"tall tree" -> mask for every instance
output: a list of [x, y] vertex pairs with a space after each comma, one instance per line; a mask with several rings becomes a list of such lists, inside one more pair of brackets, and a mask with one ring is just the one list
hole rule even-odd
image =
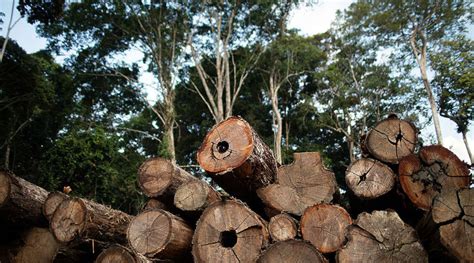
[[[7, 28], [6, 27], [7, 31], [4, 38], [2, 40], [2, 45], [0, 51], [0, 63], [2, 62], [8, 42], [10, 38], [10, 33], [13, 28], [21, 18], [22, 17], [18, 17], [13, 23], [14, 10], [15, 6], [15, 0], [12, 1], [10, 16], [9, 17]], [[1, 12], [0, 11], [0, 16], [5, 16], [5, 13]], [[3, 24], [3, 20], [1, 18], [0, 20], [0, 24]], [[4, 28], [0, 28], [1, 31]]]

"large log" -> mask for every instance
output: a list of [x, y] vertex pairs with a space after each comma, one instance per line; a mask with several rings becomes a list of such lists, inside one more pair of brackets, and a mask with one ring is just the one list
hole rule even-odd
[[400, 160], [399, 169], [399, 179], [403, 190], [415, 206], [423, 210], [428, 211], [432, 204], [434, 197], [444, 190], [455, 189], [459, 189], [468, 186], [470, 181], [469, 170], [466, 164], [461, 161], [456, 155], [447, 149], [439, 145], [431, 145], [433, 146], [422, 147], [418, 155], [409, 155]]
[[268, 243], [269, 237], [265, 222], [256, 214], [242, 203], [232, 200], [225, 200], [215, 202], [205, 209], [197, 224], [193, 240], [193, 246], [192, 250], [195, 262], [255, 262], [259, 256], [261, 251]]
[[329, 253], [334, 252], [342, 246], [345, 240], [345, 235], [347, 227], [352, 224], [352, 220], [349, 214], [341, 207], [336, 205], [322, 204], [318, 204], [306, 209], [300, 221], [300, 227], [303, 239], [308, 241], [316, 247], [321, 253]]
[[65, 194], [61, 192], [53, 192], [49, 193], [43, 205], [43, 215], [50, 221], [54, 213], [57, 208], [64, 200], [68, 198], [69, 197]]
[[272, 240], [276, 242], [280, 241], [284, 241], [293, 239], [297, 236], [298, 232], [297, 224], [296, 220], [287, 214], [284, 213], [272, 216], [268, 225], [268, 230]]
[[414, 152], [417, 141], [417, 129], [413, 124], [407, 121], [398, 119], [397, 115], [392, 115], [378, 123], [368, 134], [364, 145], [370, 154], [380, 161], [397, 164], [402, 157], [412, 154]]
[[86, 238], [122, 244], [126, 244], [126, 228], [132, 217], [125, 213], [85, 199], [75, 198], [71, 198], [65, 200], [58, 206], [51, 219], [50, 224], [51, 231], [57, 240], [62, 243], [67, 243], [79, 239], [86, 239]]
[[231, 117], [216, 125], [206, 136], [197, 154], [197, 160], [200, 166], [225, 190], [232, 195], [248, 202], [259, 201], [255, 194], [255, 191], [276, 181], [277, 163], [270, 148], [266, 145], [249, 124], [243, 119], [239, 117]]
[[288, 165], [284, 165], [278, 168], [278, 183], [260, 189], [256, 192], [260, 198], [267, 207], [278, 212], [287, 212], [296, 215], [301, 215], [307, 207], [321, 203], [327, 203], [331, 201], [337, 189], [337, 185], [334, 173], [326, 169], [323, 164], [320, 153], [316, 152], [303, 152], [294, 154], [294, 162]]
[[394, 187], [395, 181], [395, 174], [390, 167], [376, 160], [368, 158], [364, 158], [356, 161], [351, 164], [346, 171], [345, 180], [347, 185], [356, 196], [362, 199], [373, 199], [381, 196], [389, 192]]
[[[144, 263], [159, 262], [157, 261], [153, 261], [149, 260], [145, 257], [137, 254], [125, 247], [118, 245], [114, 245], [104, 250], [96, 257], [95, 263]], [[162, 262], [168, 262], [163, 260]]]
[[60, 247], [60, 245], [55, 239], [48, 229], [44, 228], [37, 228], [35, 227], [26, 232], [25, 236], [23, 238], [23, 245], [19, 249], [17, 253], [13, 258], [12, 262], [21, 263], [35, 263], [52, 262], [56, 255]]
[[221, 195], [213, 188], [208, 184], [202, 181], [198, 180], [193, 180], [185, 183], [180, 186], [177, 190], [174, 197], [174, 205], [178, 208], [183, 211], [201, 211], [203, 210], [212, 203], [216, 201], [221, 200]]
[[298, 240], [290, 240], [286, 241], [278, 242], [269, 246], [262, 254], [259, 258], [257, 262], [260, 263], [285, 263], [292, 262], [311, 263], [328, 262], [328, 260], [322, 255], [310, 244], [306, 242]]
[[426, 253], [418, 238], [414, 229], [402, 221], [396, 212], [392, 211], [375, 211], [371, 213], [361, 213], [354, 222], [354, 225], [348, 227], [348, 231], [346, 236], [348, 240], [346, 244], [337, 252], [336, 256], [337, 262], [428, 262], [428, 258]]
[[129, 224], [127, 232], [127, 237], [130, 247], [137, 253], [153, 259], [159, 258], [162, 259], [173, 259], [185, 261], [190, 255], [186, 253], [190, 250], [193, 231], [191, 227], [180, 218], [164, 210], [148, 210], [137, 215]]
[[16, 225], [41, 226], [47, 226], [47, 221], [42, 213], [42, 207], [47, 197], [48, 193], [46, 190], [23, 179], [15, 176], [9, 172], [1, 170], [0, 173], [0, 217], [4, 218], [7, 221]]

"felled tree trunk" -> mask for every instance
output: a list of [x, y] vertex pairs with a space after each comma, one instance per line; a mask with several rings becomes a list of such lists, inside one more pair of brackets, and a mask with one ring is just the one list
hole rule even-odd
[[243, 119], [239, 117], [231, 117], [217, 125], [207, 134], [197, 154], [197, 161], [202, 168], [211, 175], [214, 180], [225, 190], [232, 195], [246, 201], [250, 201], [258, 200], [255, 195], [255, 191], [276, 181], [276, 175], [277, 163], [270, 148], [266, 145], [249, 124]]
[[361, 213], [355, 221], [353, 226], [349, 226], [348, 231], [346, 236], [348, 240], [346, 244], [337, 252], [336, 256], [337, 262], [428, 262], [428, 257], [416, 234], [415, 230], [401, 220], [397, 213], [392, 211], [375, 211], [371, 213]]
[[174, 205], [179, 209], [183, 211], [201, 211], [203, 210], [212, 203], [216, 201], [221, 200], [221, 195], [214, 189], [208, 184], [202, 181], [198, 180], [192, 180], [181, 185], [177, 190], [174, 197]]
[[384, 164], [373, 159], [363, 158], [352, 163], [346, 171], [345, 180], [346, 180], [346, 184], [356, 196], [362, 199], [373, 199], [381, 196], [389, 192], [394, 187], [395, 181], [395, 175], [391, 168]]
[[364, 145], [370, 154], [380, 161], [396, 164], [400, 162], [398, 161], [405, 156], [412, 154], [415, 149], [417, 141], [417, 130], [415, 126], [409, 122], [399, 119], [395, 114], [378, 123], [368, 134]]
[[341, 206], [326, 204], [318, 204], [306, 209], [300, 221], [300, 227], [303, 239], [308, 241], [316, 247], [321, 253], [329, 253], [334, 252], [343, 246], [345, 239], [346, 228], [353, 223], [349, 214]]
[[269, 246], [266, 250], [262, 253], [257, 262], [260, 263], [277, 263], [300, 262], [312, 262], [310, 263], [328, 262], [328, 260], [322, 255], [310, 244], [306, 242], [298, 240], [288, 240], [286, 241], [278, 242]]
[[43, 215], [50, 221], [54, 213], [57, 208], [64, 200], [68, 198], [69, 197], [65, 194], [60, 192], [53, 192], [49, 193], [43, 205]]
[[418, 155], [409, 155], [400, 160], [399, 169], [399, 179], [403, 190], [415, 206], [423, 210], [428, 211], [432, 204], [433, 198], [441, 192], [445, 190], [454, 189], [459, 189], [468, 186], [470, 181], [469, 170], [466, 164], [461, 161], [456, 155], [447, 149], [439, 145], [434, 145], [421, 148]]
[[294, 162], [288, 165], [284, 165], [278, 168], [278, 183], [260, 189], [256, 192], [260, 198], [267, 207], [278, 212], [287, 212], [296, 215], [301, 215], [307, 207], [324, 202], [331, 202], [337, 189], [337, 185], [334, 173], [326, 169], [323, 164], [320, 154], [317, 152], [294, 153]]
[[67, 243], [79, 239], [85, 239], [87, 238], [122, 244], [127, 244], [126, 235], [126, 228], [132, 217], [125, 213], [85, 199], [75, 198], [71, 198], [65, 200], [58, 206], [51, 219], [50, 224], [51, 231], [57, 240], [62, 243]]
[[297, 224], [296, 220], [287, 214], [282, 213], [272, 217], [270, 220], [268, 227], [268, 230], [272, 240], [276, 242], [289, 240], [293, 239], [297, 236], [298, 232]]
[[152, 259], [159, 258], [181, 260], [185, 261], [190, 255], [186, 253], [190, 250], [193, 232], [192, 228], [185, 223], [182, 219], [164, 210], [150, 210], [141, 213], [134, 218], [128, 226], [127, 235], [128, 242], [131, 248], [137, 253]]
[[232, 200], [225, 200], [215, 202], [205, 209], [197, 224], [193, 240], [193, 246], [192, 251], [195, 262], [255, 262], [259, 256], [262, 248], [266, 246], [269, 238], [265, 222], [256, 214], [242, 203]]
[[47, 226], [47, 222], [42, 213], [42, 207], [47, 197], [48, 193], [46, 190], [12, 174], [6, 171], [0, 171], [0, 217], [4, 217], [9, 223], [33, 226]]

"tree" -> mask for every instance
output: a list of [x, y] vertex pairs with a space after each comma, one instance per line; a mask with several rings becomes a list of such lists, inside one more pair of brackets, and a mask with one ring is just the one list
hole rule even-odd
[[412, 54], [418, 66], [431, 110], [437, 138], [439, 144], [443, 144], [436, 103], [427, 73], [428, 67], [429, 51], [435, 50], [439, 45], [441, 40], [453, 35], [457, 32], [461, 31], [466, 27], [463, 23], [470, 9], [468, 1], [446, 1], [442, 0], [436, 1], [421, 0], [417, 1], [399, 1], [395, 0], [379, 1], [360, 0], [350, 6], [346, 12], [346, 24], [350, 26], [356, 26], [359, 30], [370, 41], [375, 41], [382, 47], [392, 47], [399, 52], [398, 56], [403, 60], [408, 55]]
[[474, 155], [468, 144], [467, 137], [467, 133], [469, 130], [469, 124], [474, 120], [474, 57], [473, 53], [474, 47], [474, 41], [467, 39], [465, 36], [461, 35], [453, 40], [445, 41], [443, 43], [442, 49], [432, 55], [432, 67], [437, 72], [433, 80], [433, 85], [438, 91], [439, 97], [438, 97], [440, 112], [441, 116], [448, 118], [457, 124], [458, 132], [462, 134], [464, 143], [472, 165], [474, 162]]
[[[14, 9], [15, 5], [15, 0], [13, 0], [11, 9], [9, 21], [7, 27], [7, 31], [5, 37], [2, 42], [2, 46], [0, 50], [0, 64], [2, 61], [6, 50], [7, 44], [10, 38], [9, 37], [11, 31], [17, 23], [21, 18], [22, 17], [19, 17], [13, 22]], [[5, 13], [1, 12], [0, 11], [0, 16], [5, 16]], [[0, 24], [3, 24], [3, 20], [0, 19]], [[0, 28], [1, 31], [4, 28]]]

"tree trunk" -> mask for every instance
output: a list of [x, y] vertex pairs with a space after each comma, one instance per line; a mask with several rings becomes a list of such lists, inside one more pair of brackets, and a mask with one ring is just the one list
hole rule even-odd
[[277, 163], [270, 148], [266, 145], [249, 124], [243, 119], [239, 117], [231, 117], [226, 120], [216, 125], [206, 136], [197, 154], [197, 158], [198, 162], [203, 169], [210, 174], [215, 181], [225, 190], [229, 193], [245, 201], [252, 203], [259, 200], [256, 197], [255, 191], [260, 188], [275, 182]]
[[417, 130], [414, 125], [409, 122], [403, 120], [399, 120], [397, 116], [389, 116], [388, 118], [380, 122], [368, 133], [365, 145], [372, 156], [381, 161], [393, 164], [398, 164], [399, 160], [405, 156], [412, 154], [414, 152], [417, 141]]
[[174, 139], [173, 124], [170, 124], [168, 128], [167, 126], [164, 135], [164, 141], [166, 144], [166, 149], [168, 156], [170, 160], [173, 164], [176, 164], [175, 145]]
[[322, 253], [331, 253], [341, 248], [345, 240], [346, 228], [353, 223], [349, 214], [341, 207], [336, 205], [322, 204], [318, 204], [306, 209], [300, 221], [300, 227], [303, 239], [308, 241], [312, 244]]
[[198, 180], [193, 180], [185, 183], [180, 186], [176, 192], [174, 198], [174, 205], [179, 209], [183, 211], [201, 211], [211, 204], [216, 201], [221, 200], [221, 196], [218, 192], [205, 182]]
[[188, 252], [191, 246], [193, 232], [192, 228], [185, 223], [182, 219], [170, 213], [163, 210], [150, 210], [141, 213], [134, 218], [130, 223], [127, 230], [127, 237], [130, 247], [137, 253], [152, 259], [159, 258], [180, 260], [185, 260]]
[[361, 213], [355, 221], [353, 225], [349, 227], [346, 236], [348, 240], [346, 244], [337, 253], [336, 258], [338, 262], [428, 262], [428, 257], [423, 247], [419, 241], [415, 230], [401, 220], [397, 213], [393, 211], [375, 211], [371, 213]]
[[274, 128], [273, 126], [272, 128], [274, 135], [274, 150], [275, 158], [278, 163], [282, 163], [281, 143], [282, 141], [282, 119], [280, 111], [278, 104], [278, 92], [279, 88], [275, 82], [274, 78], [272, 75], [270, 78], [270, 95], [272, 106], [272, 110], [273, 112], [272, 116]]
[[267, 245], [269, 238], [265, 222], [258, 215], [241, 203], [233, 200], [225, 200], [212, 203], [212, 205], [205, 209], [197, 224], [193, 240], [193, 248], [192, 250], [195, 262], [255, 262], [259, 256], [261, 249]]
[[464, 131], [462, 133], [464, 143], [470, 159], [471, 165], [474, 165], [474, 155], [470, 148], [467, 138], [467, 133], [468, 132]]
[[431, 207], [433, 198], [443, 190], [464, 188], [468, 186], [470, 181], [469, 170], [466, 164], [461, 161], [457, 156], [447, 149], [439, 145], [434, 145], [421, 148], [418, 155], [409, 155], [400, 160], [399, 169], [399, 179], [403, 190], [415, 206], [423, 210], [428, 211]]
[[122, 244], [126, 244], [126, 228], [132, 217], [125, 213], [85, 199], [75, 198], [71, 198], [65, 200], [58, 206], [51, 219], [50, 224], [51, 231], [57, 240], [62, 243], [68, 243], [80, 239], [84, 239], [88, 238], [106, 242], [110, 242]]
[[306, 242], [298, 240], [290, 240], [286, 241], [278, 242], [271, 245], [262, 253], [257, 262], [260, 263], [281, 263], [296, 262], [327, 263], [328, 261], [325, 257], [318, 252], [313, 246]]
[[271, 217], [268, 227], [269, 234], [274, 242], [284, 241], [294, 239], [298, 233], [297, 221], [287, 214], [283, 213]]
[[66, 194], [59, 192], [52, 192], [50, 193], [49, 193], [43, 205], [43, 214], [49, 222], [57, 208], [65, 199], [69, 198]]
[[345, 178], [346, 184], [356, 196], [362, 199], [374, 199], [387, 193], [394, 187], [395, 181], [395, 173], [386, 165], [373, 159], [363, 158], [352, 163], [347, 169]]

